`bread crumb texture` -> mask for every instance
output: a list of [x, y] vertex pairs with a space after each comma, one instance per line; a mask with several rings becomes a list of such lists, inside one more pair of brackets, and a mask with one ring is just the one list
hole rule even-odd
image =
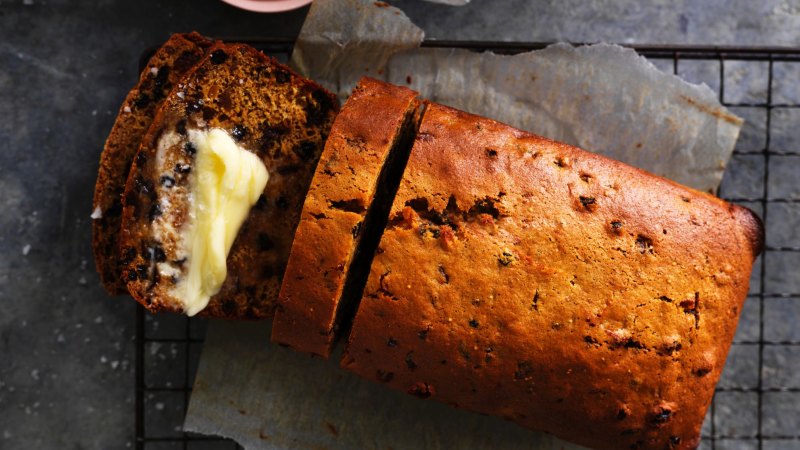
[[93, 234], [93, 253], [102, 284], [111, 295], [127, 293], [126, 284], [120, 273], [119, 234], [122, 218], [122, 196], [128, 174], [143, 137], [152, 123], [156, 113], [169, 93], [203, 56], [213, 42], [196, 33], [172, 35], [153, 55], [142, 72], [138, 83], [129, 93], [123, 103], [102, 152], [99, 167], [93, 202], [92, 226]]
[[378, 191], [387, 187], [378, 185], [385, 165], [392, 165], [392, 154], [401, 150], [393, 149], [419, 104], [416, 92], [364, 77], [344, 105], [332, 127], [303, 208], [282, 287], [272, 331], [273, 340], [297, 350], [327, 357], [330, 353], [338, 325], [335, 321], [340, 302], [351, 300], [343, 298], [346, 280], [358, 268], [350, 269], [356, 257], [356, 248], [370, 222], [366, 214]]
[[190, 188], [196, 152], [188, 137], [188, 130], [222, 129], [231, 135], [238, 145], [256, 154], [269, 172], [269, 182], [239, 231], [227, 258], [228, 274], [220, 290], [200, 314], [213, 317], [256, 319], [272, 316], [278, 291], [304, 198], [332, 121], [338, 108], [335, 98], [323, 89], [249, 46], [237, 44], [216, 44], [194, 70], [171, 92], [143, 141], [128, 178], [124, 198], [124, 212], [121, 242], [123, 276], [132, 295], [151, 311], [166, 310], [180, 311], [181, 302], [172, 295], [173, 288], [187, 273], [187, 262], [192, 256], [185, 249], [189, 204], [193, 200]]

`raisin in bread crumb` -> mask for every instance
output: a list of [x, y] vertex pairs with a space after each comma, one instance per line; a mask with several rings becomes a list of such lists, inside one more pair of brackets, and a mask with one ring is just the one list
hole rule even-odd
[[[414, 133], [420, 104], [414, 91], [364, 77], [359, 83], [334, 122], [305, 202], [279, 297], [279, 303], [273, 323], [272, 339], [295, 350], [329, 357], [338, 330], [337, 311], [355, 308], [351, 303], [360, 299], [363, 282], [353, 278], [353, 274], [366, 271], [350, 266], [365, 266], [369, 261], [361, 261], [372, 252], [365, 248], [356, 255], [359, 245], [368, 245], [370, 228], [374, 229], [372, 209], [373, 201], [387, 205], [391, 204], [391, 183], [395, 188], [410, 148], [402, 137]], [[394, 184], [388, 177], [396, 173]]]
[[763, 242], [763, 227], [750, 211], [611, 160], [439, 105], [428, 105], [375, 258], [342, 362], [344, 367], [367, 378], [421, 398], [429, 398], [502, 418], [596, 449], [689, 449], [699, 445], [700, 428], [724, 364], [748, 288], [750, 270]]
[[174, 295], [173, 288], [187, 272], [184, 229], [187, 224], [195, 151], [188, 139], [188, 130], [224, 129], [244, 148], [256, 154], [269, 171], [269, 182], [239, 231], [227, 258], [227, 276], [220, 290], [200, 314], [205, 316], [244, 319], [259, 319], [271, 316], [304, 198], [338, 106], [335, 97], [314, 83], [295, 74], [288, 68], [248, 46], [237, 44], [215, 44], [199, 64], [168, 97], [144, 139], [128, 178], [123, 201], [124, 207], [120, 249], [126, 260], [123, 275], [134, 298], [152, 311], [167, 310], [180, 312], [182, 303]]
[[122, 210], [121, 198], [132, 163], [143, 137], [167, 94], [202, 57], [213, 42], [196, 33], [173, 35], [155, 52], [141, 73], [138, 84], [130, 91], [121, 107], [101, 155], [93, 202], [93, 251], [101, 282], [110, 295], [127, 293], [126, 284], [120, 275], [120, 257], [117, 237], [120, 229]]

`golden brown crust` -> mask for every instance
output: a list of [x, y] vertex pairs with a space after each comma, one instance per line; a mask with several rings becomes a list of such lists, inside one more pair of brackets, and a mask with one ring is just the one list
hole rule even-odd
[[379, 176], [409, 117], [415, 113], [419, 104], [416, 92], [364, 77], [355, 89], [334, 122], [305, 202], [279, 297], [279, 305], [273, 321], [272, 340], [291, 347], [296, 350], [328, 357], [334, 340], [334, 321], [354, 252], [361, 238], [367, 210], [376, 193]]
[[182, 243], [184, 227], [188, 220], [189, 188], [194, 162], [194, 151], [187, 137], [189, 131], [219, 128], [227, 131], [245, 148], [259, 156], [270, 174], [266, 188], [240, 230], [227, 259], [228, 275], [219, 293], [213, 296], [201, 314], [213, 317], [259, 319], [271, 316], [304, 198], [329, 129], [338, 108], [336, 98], [317, 85], [293, 73], [290, 69], [246, 45], [217, 43], [209, 50], [207, 55], [168, 97], [142, 142], [126, 184], [120, 247], [126, 262], [123, 272], [129, 292], [151, 311], [165, 310], [180, 311], [181, 303], [172, 290], [186, 273], [186, 249]]
[[699, 429], [724, 363], [747, 291], [751, 268], [763, 231], [752, 215], [742, 208], [603, 157], [439, 105], [428, 106], [375, 260], [341, 365], [351, 371], [409, 393], [507, 419], [596, 449], [694, 448], [699, 442]]
[[178, 82], [203, 56], [211, 41], [196, 33], [173, 35], [155, 52], [142, 72], [138, 84], [130, 91], [121, 107], [101, 155], [92, 209], [101, 215], [92, 221], [93, 251], [101, 282], [110, 295], [127, 293], [125, 282], [121, 279], [117, 236], [120, 228], [122, 208], [121, 199], [128, 173], [143, 136], [152, 122], [156, 112], [169, 92]]

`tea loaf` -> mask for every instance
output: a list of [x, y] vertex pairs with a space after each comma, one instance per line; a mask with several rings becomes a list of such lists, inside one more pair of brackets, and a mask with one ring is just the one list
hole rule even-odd
[[167, 94], [178, 82], [202, 57], [213, 42], [196, 33], [174, 34], [155, 52], [141, 73], [138, 84], [130, 91], [122, 105], [102, 152], [94, 194], [92, 218], [93, 250], [95, 261], [101, 282], [110, 295], [127, 293], [126, 284], [120, 276], [118, 240], [122, 210], [121, 198], [132, 162], [143, 137]]
[[216, 43], [193, 71], [169, 94], [142, 142], [126, 183], [120, 244], [123, 275], [132, 296], [152, 311], [166, 310], [217, 317], [252, 319], [271, 317], [302, 205], [338, 105], [332, 94], [247, 45]]
[[700, 427], [721, 373], [747, 291], [752, 264], [762, 246], [763, 232], [759, 219], [746, 209], [614, 161], [434, 103], [427, 107], [371, 270], [341, 364], [348, 370], [409, 394], [492, 415], [596, 449], [690, 449], [699, 445]]
[[[328, 357], [335, 339], [336, 324], [346, 319], [337, 320], [338, 316], [351, 316], [349, 306], [360, 298], [361, 291], [353, 292], [351, 286], [363, 286], [368, 267], [369, 252], [359, 251], [362, 241], [374, 241], [366, 247], [377, 245], [378, 236], [365, 230], [382, 230], [408, 151], [410, 140], [414, 133], [419, 105], [416, 92], [365, 77], [359, 82], [334, 122], [306, 199], [279, 296], [279, 304], [273, 321], [272, 340], [297, 350]], [[384, 223], [374, 223], [374, 217], [383, 217]], [[374, 212], [375, 207], [383, 207], [384, 212]]]

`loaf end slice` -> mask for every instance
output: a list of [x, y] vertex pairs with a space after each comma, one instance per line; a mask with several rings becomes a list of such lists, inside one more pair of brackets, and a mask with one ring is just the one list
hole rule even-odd
[[[242, 319], [256, 319], [271, 317], [304, 199], [329, 130], [338, 108], [336, 98], [316, 84], [297, 75], [288, 68], [248, 46], [237, 44], [216, 44], [199, 64], [166, 99], [162, 108], [143, 140], [126, 184], [120, 248], [123, 260], [123, 275], [134, 298], [152, 311], [166, 310], [193, 313], [186, 304], [185, 287], [193, 266], [205, 259], [192, 248], [193, 237], [199, 228], [200, 186], [210, 186], [198, 165], [201, 152], [195, 137], [220, 130], [230, 144], [241, 149], [240, 155], [253, 154], [269, 174], [262, 193], [249, 210], [227, 254], [224, 281], [199, 314], [206, 316]], [[224, 223], [230, 218], [222, 216], [214, 225]], [[241, 177], [234, 175], [228, 181], [234, 182]]]
[[347, 326], [360, 298], [372, 253], [385, 224], [389, 208], [407, 157], [412, 137], [416, 128], [420, 104], [414, 91], [364, 77], [359, 83], [335, 120], [305, 202], [280, 293], [272, 330], [272, 340], [300, 351], [328, 357], [340, 326]]
[[151, 57], [141, 74], [138, 84], [130, 91], [121, 107], [101, 155], [94, 195], [92, 216], [93, 252], [101, 282], [110, 295], [127, 293], [125, 281], [121, 278], [118, 239], [122, 215], [122, 196], [133, 159], [147, 130], [167, 94], [202, 57], [213, 42], [196, 33], [172, 35]]
[[700, 428], [724, 364], [748, 288], [749, 276], [763, 239], [762, 224], [750, 211], [614, 161], [443, 106], [428, 105], [367, 282], [342, 361], [344, 368], [409, 394], [500, 417], [596, 449], [690, 449], [699, 445]]

